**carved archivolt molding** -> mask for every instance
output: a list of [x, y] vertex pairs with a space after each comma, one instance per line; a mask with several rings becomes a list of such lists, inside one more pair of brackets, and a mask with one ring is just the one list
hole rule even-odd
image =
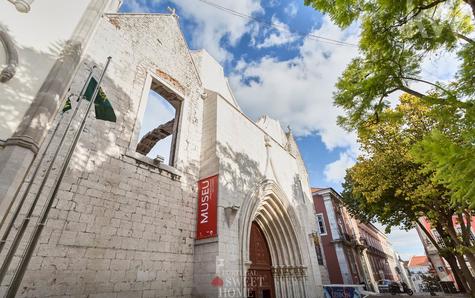
[[14, 44], [8, 33], [0, 27], [0, 42], [2, 43], [5, 50], [6, 58], [6, 62], [7, 66], [0, 72], [0, 82], [4, 83], [10, 80], [15, 74], [18, 63], [18, 54]]
[[32, 4], [34, 0], [7, 0], [10, 2], [14, 5], [18, 12], [23, 13], [27, 13], [29, 12], [31, 8], [31, 4]]

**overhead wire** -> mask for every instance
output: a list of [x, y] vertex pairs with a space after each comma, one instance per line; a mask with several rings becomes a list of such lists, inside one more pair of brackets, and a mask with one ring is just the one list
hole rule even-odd
[[244, 18], [258, 23], [264, 25], [268, 27], [272, 27], [277, 29], [286, 31], [292, 35], [298, 35], [301, 37], [306, 37], [306, 38], [323, 42], [335, 45], [345, 46], [358, 47], [358, 45], [351, 43], [326, 37], [312, 33], [307, 33], [307, 34], [300, 32], [290, 31], [287, 27], [271, 21], [265, 21], [244, 13], [225, 7], [213, 2], [205, 0], [196, 0], [203, 3], [238, 17]]

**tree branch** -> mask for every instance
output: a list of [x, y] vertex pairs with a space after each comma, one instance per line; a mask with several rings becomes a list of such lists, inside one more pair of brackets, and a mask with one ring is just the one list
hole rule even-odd
[[411, 77], [397, 77], [398, 79], [409, 80], [420, 82], [430, 85], [439, 89], [443, 91], [452, 96], [454, 95], [448, 90], [439, 85], [436, 84], [425, 80]]
[[378, 123], [379, 121], [379, 114], [377, 108], [381, 104], [384, 99], [385, 98], [392, 93], [399, 90], [399, 88], [395, 88], [388, 90], [382, 94], [378, 102], [375, 106], [375, 112], [374, 114], [376, 118], [375, 121], [375, 123]]
[[475, 45], [475, 40], [472, 39], [464, 35], [459, 33], [455, 33], [456, 36], [465, 41], [471, 44]]
[[429, 9], [438, 5], [444, 2], [446, 2], [446, 0], [438, 0], [436, 1], [435, 1], [426, 5], [421, 6], [417, 7], [421, 10]]
[[418, 218], [416, 221], [417, 224], [424, 233], [439, 252], [441, 251], [441, 248], [437, 242], [433, 237], [431, 234], [419, 220]]
[[396, 24], [389, 27], [392, 28], [399, 27], [407, 23], [411, 20], [416, 17], [423, 11], [437, 6], [442, 3], [448, 1], [446, 0], [437, 0], [433, 2], [426, 5], [418, 6], [416, 7], [412, 10], [406, 15], [398, 20]]
[[472, 10], [472, 12], [475, 18], [475, 0], [464, 0], [464, 2], [465, 2], [469, 5], [471, 6]]
[[422, 99], [427, 98], [429, 97], [426, 95], [409, 88], [406, 86], [402, 85], [398, 87], [400, 90], [405, 92], [409, 94]]

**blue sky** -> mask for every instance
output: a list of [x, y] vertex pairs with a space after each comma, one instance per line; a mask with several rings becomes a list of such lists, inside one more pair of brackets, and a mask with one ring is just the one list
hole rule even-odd
[[[150, 90], [148, 103], [145, 110], [150, 114], [145, 114], [142, 122], [139, 137], [140, 140], [147, 133], [155, 129], [158, 125], [163, 124], [175, 118], [176, 111], [170, 103], [160, 95], [154, 91]], [[170, 165], [170, 151], [172, 139], [171, 135], [159, 141], [147, 155], [149, 157], [153, 159], [159, 156], [163, 158], [163, 162]], [[161, 119], [158, 122], [157, 119]]]
[[[339, 191], [346, 169], [352, 165], [358, 153], [358, 146], [354, 134], [346, 132], [336, 124], [336, 118], [343, 112], [332, 105], [332, 95], [335, 82], [348, 63], [358, 54], [358, 47], [349, 45], [340, 45], [317, 37], [324, 37], [357, 45], [359, 29], [356, 25], [343, 31], [333, 25], [329, 18], [311, 8], [304, 6], [302, 1], [280, 0], [172, 0], [126, 0], [121, 8], [122, 12], [155, 12], [168, 13], [168, 7], [176, 9], [183, 32], [191, 50], [204, 48], [223, 65], [235, 95], [243, 111], [254, 119], [265, 114], [281, 121], [283, 127], [290, 126], [297, 140], [309, 173], [312, 187], [332, 187]], [[407, 232], [397, 230], [390, 234], [390, 239], [399, 253], [405, 258], [415, 254], [423, 254], [423, 248], [415, 231]], [[215, 7], [213, 3], [240, 13], [240, 16]]]

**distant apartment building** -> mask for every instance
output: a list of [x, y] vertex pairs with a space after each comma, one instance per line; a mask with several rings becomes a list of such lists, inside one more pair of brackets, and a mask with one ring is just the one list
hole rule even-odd
[[396, 262], [396, 271], [398, 276], [398, 280], [405, 283], [410, 288], [414, 290], [415, 286], [412, 280], [412, 276], [408, 268], [408, 261], [404, 261], [396, 251], [394, 251], [394, 255]]
[[375, 225], [359, 222], [358, 223], [358, 227], [360, 231], [361, 239], [366, 248], [365, 252], [368, 256], [372, 270], [372, 275], [375, 280], [381, 279], [398, 280], [395, 270], [397, 265], [393, 250], [386, 235], [374, 226]]
[[400, 279], [397, 272], [398, 260], [385, 234], [380, 231], [373, 225], [369, 223], [363, 223], [351, 216], [343, 204], [340, 196], [333, 188], [311, 188], [315, 206], [317, 230], [320, 232], [322, 252], [329, 278], [330, 284], [356, 284], [365, 283], [370, 290], [377, 291], [377, 282], [383, 279], [396, 280]]
[[414, 291], [419, 293], [427, 291], [424, 280], [424, 276], [429, 276], [432, 271], [432, 265], [429, 260], [428, 256], [412, 256], [408, 263], [408, 268], [411, 275], [411, 279], [414, 286]]

